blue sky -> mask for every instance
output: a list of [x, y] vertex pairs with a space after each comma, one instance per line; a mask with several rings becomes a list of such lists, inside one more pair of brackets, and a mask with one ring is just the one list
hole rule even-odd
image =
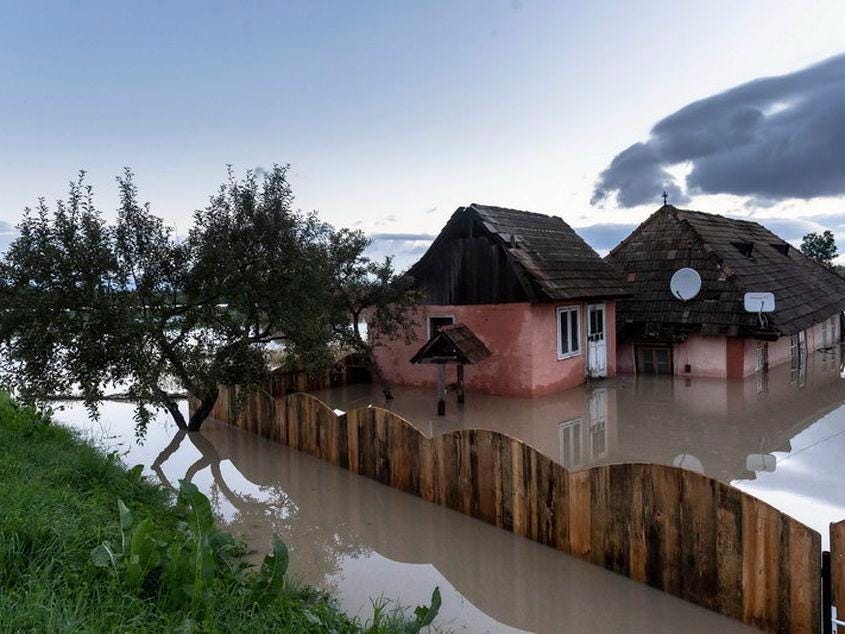
[[[23, 206], [60, 197], [78, 168], [88, 170], [102, 209], [109, 215], [117, 202], [113, 179], [126, 164], [136, 171], [143, 198], [181, 232], [224, 176], [227, 162], [239, 170], [289, 161], [298, 204], [336, 223], [399, 239], [382, 241], [384, 249], [418, 253], [458, 205], [477, 201], [558, 214], [574, 226], [621, 225], [591, 230], [608, 242], [659, 205], [628, 196], [638, 204], [624, 208], [613, 195], [598, 202], [593, 193], [616, 157], [637, 142], [648, 144], [653, 126], [688, 105], [761, 77], [792, 73], [845, 51], [845, 2], [741, 2], [547, 3], [509, 0], [491, 2], [113, 3], [0, 2], [0, 222], [15, 223]], [[777, 199], [732, 191], [685, 192], [677, 193], [690, 207], [806, 227], [836, 226], [845, 210], [840, 195], [827, 191]], [[695, 156], [681, 153], [679, 165], [660, 165], [680, 179], [700, 173]]]

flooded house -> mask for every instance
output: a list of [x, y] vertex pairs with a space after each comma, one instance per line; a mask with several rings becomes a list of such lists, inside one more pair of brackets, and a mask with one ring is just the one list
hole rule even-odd
[[[798, 369], [808, 351], [829, 347], [840, 341], [840, 316], [845, 308], [845, 280], [828, 268], [812, 260], [758, 223], [663, 205], [606, 257], [622, 276], [634, 295], [617, 301], [617, 365], [620, 372], [644, 374], [670, 374], [738, 379], [773, 365], [790, 362]], [[681, 267], [693, 268], [701, 278], [700, 290], [687, 302], [671, 295], [670, 278]], [[744, 305], [745, 293], [773, 293], [775, 309], [771, 312], [749, 312]]]
[[[490, 353], [484, 360], [467, 367], [464, 380], [467, 390], [510, 396], [536, 397], [577, 386], [589, 376], [603, 377], [616, 375], [616, 300], [628, 294], [621, 278], [562, 218], [536, 213], [476, 204], [458, 208], [420, 260], [408, 271], [425, 297], [417, 313], [417, 340], [410, 344], [400, 340], [375, 349], [384, 374], [397, 385], [434, 385], [437, 377], [430, 365], [410, 363], [421, 345], [433, 338], [441, 327], [460, 322], [481, 341]], [[449, 365], [447, 381], [454, 381], [457, 368]]]

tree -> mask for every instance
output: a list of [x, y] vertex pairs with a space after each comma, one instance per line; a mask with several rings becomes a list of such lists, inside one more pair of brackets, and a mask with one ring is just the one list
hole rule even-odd
[[[34, 211], [26, 209], [18, 237], [0, 265], [0, 373], [4, 382], [28, 400], [78, 390], [94, 415], [107, 387], [121, 385], [137, 404], [136, 421], [143, 431], [153, 408], [166, 408], [181, 429], [197, 430], [213, 408], [221, 385], [257, 386], [268, 379], [269, 370], [264, 347], [271, 342], [282, 342], [286, 355], [302, 360], [309, 368], [325, 367], [338, 343], [333, 276], [328, 249], [334, 231], [314, 215], [293, 210], [293, 193], [286, 179], [287, 167], [275, 166], [260, 179], [250, 171], [242, 181], [230, 174], [204, 210], [196, 211], [189, 235], [181, 240], [139, 200], [130, 170], [117, 179], [121, 198], [116, 221], [110, 226], [95, 206], [91, 187], [85, 184], [83, 172], [70, 186], [67, 201], [59, 201], [52, 213], [42, 198]], [[187, 422], [180, 411], [172, 388], [189, 392], [198, 403]]]
[[[381, 262], [373, 261], [364, 254], [371, 241], [360, 231], [342, 229], [332, 233], [329, 243], [330, 260], [334, 282], [334, 306], [338, 314], [333, 321], [340, 326], [337, 333], [344, 346], [364, 355], [381, 385], [386, 399], [392, 399], [392, 386], [382, 370], [374, 353], [374, 348], [399, 339], [411, 343], [415, 337], [415, 328], [418, 324], [415, 320], [414, 309], [420, 298], [420, 292], [414, 288], [413, 280], [407, 276], [395, 274], [390, 256]], [[366, 336], [361, 330], [362, 319], [366, 319], [367, 329]]]
[[834, 235], [830, 230], [826, 230], [821, 234], [813, 232], [807, 234], [803, 237], [800, 249], [804, 254], [827, 267], [831, 267], [833, 261], [836, 257], [838, 252], [835, 242]]

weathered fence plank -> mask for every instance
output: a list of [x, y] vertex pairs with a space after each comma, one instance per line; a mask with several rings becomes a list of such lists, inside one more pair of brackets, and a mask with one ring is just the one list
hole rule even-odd
[[[517, 439], [486, 430], [460, 430], [429, 439], [409, 422], [388, 411], [374, 407], [359, 408], [339, 416], [312, 395], [298, 393], [277, 399], [254, 397], [255, 403], [235, 416], [232, 395], [224, 393], [216, 410], [223, 421], [278, 441], [370, 478], [555, 548], [769, 632], [817, 632], [820, 627], [820, 534], [755, 498], [718, 480], [675, 467], [649, 464], [605, 465], [573, 473]], [[834, 595], [842, 605], [845, 592], [845, 522], [833, 527]]]
[[[830, 525], [831, 583], [831, 604], [837, 608], [838, 615], [838, 619], [845, 620], [845, 520]], [[839, 630], [843, 631], [844, 628], [840, 627]]]

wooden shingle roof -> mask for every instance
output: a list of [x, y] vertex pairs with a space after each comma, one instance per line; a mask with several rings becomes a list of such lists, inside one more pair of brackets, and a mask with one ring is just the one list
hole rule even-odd
[[[610, 253], [607, 259], [622, 275], [633, 291], [634, 296], [617, 304], [617, 324], [620, 330], [629, 334], [659, 338], [684, 336], [693, 332], [708, 335], [749, 336], [772, 337], [794, 333], [807, 328], [845, 309], [845, 279], [809, 258], [758, 223], [664, 205]], [[702, 290], [692, 301], [683, 302], [673, 297], [669, 290], [669, 280], [675, 271], [685, 265], [696, 269], [702, 277]], [[742, 299], [746, 292], [771, 292], [775, 294], [776, 310], [767, 316], [762, 327], [758, 315], [745, 312]]]
[[629, 294], [620, 276], [567, 224], [559, 217], [486, 205], [474, 204], [458, 209], [424, 255], [408, 272], [427, 291], [431, 304], [463, 304], [526, 301], [538, 302], [596, 298], [616, 298]]
[[488, 348], [472, 331], [469, 327], [461, 323], [455, 323], [440, 328], [421, 348], [411, 359], [410, 363], [456, 363], [465, 365], [476, 363], [485, 359], [491, 354]]

